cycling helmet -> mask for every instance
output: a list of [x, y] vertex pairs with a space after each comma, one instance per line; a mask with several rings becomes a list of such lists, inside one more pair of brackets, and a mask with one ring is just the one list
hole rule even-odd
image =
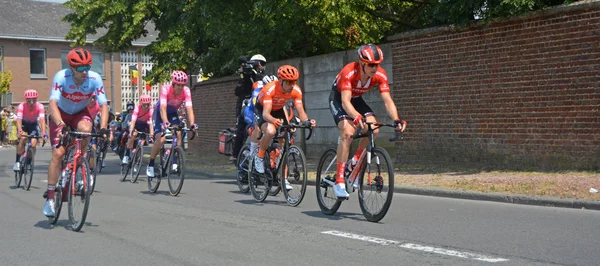
[[263, 55], [259, 54], [255, 54], [257, 55], [253, 55], [250, 60], [253, 61], [259, 61], [263, 67], [266, 63], [266, 59]]
[[182, 85], [187, 84], [188, 80], [188, 77], [186, 73], [182, 71], [176, 70], [174, 70], [171, 76], [172, 80], [173, 83]]
[[67, 56], [67, 61], [70, 66], [76, 66], [91, 65], [92, 63], [92, 54], [88, 51], [82, 48], [75, 48], [70, 51]]
[[274, 75], [266, 75], [268, 76], [264, 76], [262, 80], [264, 84], [266, 84], [272, 81], [277, 80], [279, 79]]
[[126, 105], [126, 110], [129, 111], [133, 110], [135, 105], [134, 105], [133, 101], [128, 101]]
[[357, 52], [359, 60], [368, 64], [379, 64], [383, 62], [383, 55], [382, 51], [377, 45], [371, 44], [367, 44], [365, 45], [361, 45]]
[[278, 68], [278, 78], [285, 81], [288, 80], [298, 80], [299, 78], [299, 71], [294, 67], [290, 65], [284, 65]]
[[143, 104], [147, 104], [151, 103], [152, 99], [151, 96], [150, 96], [146, 94], [142, 94], [140, 98], [140, 103]]
[[30, 89], [25, 91], [24, 95], [26, 99], [34, 99], [38, 97], [38, 92], [36, 90]]

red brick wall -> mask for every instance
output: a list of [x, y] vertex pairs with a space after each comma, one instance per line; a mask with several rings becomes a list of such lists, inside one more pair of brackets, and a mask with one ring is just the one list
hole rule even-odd
[[396, 155], [407, 162], [454, 163], [483, 166], [492, 169], [600, 169], [600, 2], [573, 7], [565, 7], [537, 13], [530, 16], [463, 29], [432, 29], [419, 33], [402, 34], [392, 37], [394, 86], [393, 95], [402, 117], [409, 121], [409, 129]]
[[218, 132], [223, 129], [235, 126], [235, 106], [237, 98], [234, 94], [234, 89], [239, 77], [229, 77], [206, 81], [196, 84], [192, 91], [192, 98], [196, 123], [199, 125], [198, 136], [190, 142], [191, 150], [198, 154], [207, 155], [223, 156], [218, 153]]

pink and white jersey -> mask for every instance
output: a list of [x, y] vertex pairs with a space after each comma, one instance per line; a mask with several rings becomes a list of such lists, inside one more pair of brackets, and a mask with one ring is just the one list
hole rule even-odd
[[100, 107], [98, 103], [99, 102], [95, 102], [94, 106], [93, 104], [92, 106], [91, 102], [90, 102], [87, 107], [88, 109], [88, 113], [92, 116], [90, 117], [95, 118], [96, 116], [100, 111]]
[[28, 104], [24, 102], [20, 104], [19, 105], [17, 109], [17, 120], [21, 120], [25, 123], [37, 123], [38, 119], [45, 119], [45, 115], [44, 106], [40, 102], [36, 102], [33, 108], [34, 109], [29, 109]]
[[140, 105], [138, 105], [134, 108], [131, 119], [131, 123], [134, 124], [138, 121], [143, 122], [150, 123], [151, 119], [152, 119], [152, 115], [154, 111], [154, 108], [151, 104], [146, 113], [140, 113], [144, 111], [140, 109]]
[[185, 107], [192, 107], [191, 93], [189, 87], [185, 86], [180, 94], [176, 96], [174, 94], [175, 89], [171, 84], [166, 84], [162, 87], [158, 106], [167, 106], [167, 113], [176, 113], [180, 106], [185, 103]]

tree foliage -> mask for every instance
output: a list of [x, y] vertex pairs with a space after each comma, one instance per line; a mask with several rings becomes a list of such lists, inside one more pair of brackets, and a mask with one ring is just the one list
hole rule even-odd
[[[13, 79], [13, 75], [11, 71], [9, 70], [3, 70], [5, 71], [0, 71], [0, 94], [3, 94], [10, 91], [10, 85]], [[0, 62], [2, 61], [2, 57], [0, 55]]]
[[173, 69], [182, 69], [192, 73], [198, 73], [201, 65], [203, 71], [218, 76], [230, 74], [237, 68], [237, 59], [239, 55], [263, 54], [270, 61], [321, 54], [354, 48], [363, 43], [378, 43], [384, 41], [386, 36], [405, 31], [448, 24], [462, 25], [478, 20], [488, 20], [518, 15], [549, 6], [561, 4], [566, 0], [363, 0], [301, 0], [291, 1], [269, 0], [240, 0], [218, 1], [188, 0], [71, 0], [64, 4], [74, 11], [63, 19], [70, 23], [72, 28], [66, 37], [81, 45], [86, 41], [87, 36], [99, 33], [103, 36], [93, 43], [108, 52], [123, 51], [130, 47], [133, 41], [146, 35], [150, 29], [159, 32], [156, 40], [141, 51], [150, 55], [155, 63], [151, 78], [157, 81], [164, 77]]

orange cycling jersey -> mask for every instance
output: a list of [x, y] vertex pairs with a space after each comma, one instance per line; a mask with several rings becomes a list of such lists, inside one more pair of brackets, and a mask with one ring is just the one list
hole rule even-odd
[[276, 80], [268, 83], [262, 88], [257, 97], [257, 101], [263, 106], [272, 105], [272, 111], [282, 110], [288, 100], [295, 99], [295, 104], [302, 103], [302, 93], [300, 88], [295, 84], [292, 91], [288, 93], [284, 93], [281, 86], [281, 82]]
[[386, 71], [379, 66], [376, 73], [372, 78], [368, 79], [365, 84], [361, 84], [360, 78], [360, 65], [357, 61], [346, 65], [336, 77], [334, 82], [334, 86], [339, 93], [346, 90], [352, 90], [352, 97], [360, 97], [366, 92], [371, 89], [376, 85], [379, 85], [379, 89], [380, 93], [388, 92], [389, 94], [390, 90]]

